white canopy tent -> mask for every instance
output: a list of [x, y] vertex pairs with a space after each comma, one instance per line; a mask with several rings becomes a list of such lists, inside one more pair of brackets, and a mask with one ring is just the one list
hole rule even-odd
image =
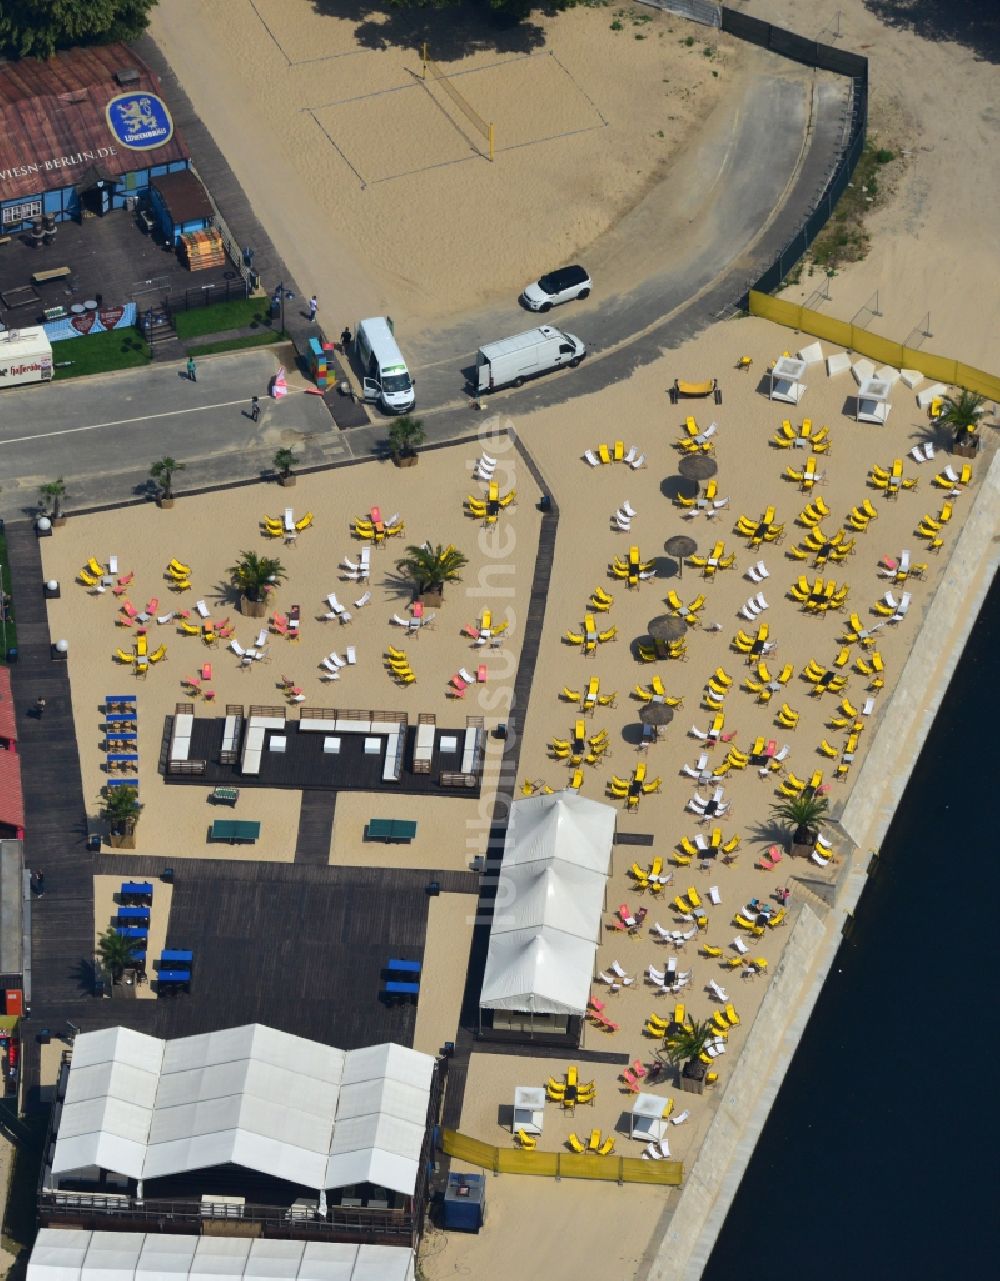
[[880, 425], [885, 423], [892, 407], [888, 400], [891, 387], [888, 382], [873, 377], [865, 380], [859, 385], [856, 401], [856, 419], [860, 422], [874, 423]]
[[795, 404], [801, 400], [807, 388], [801, 381], [806, 369], [806, 361], [788, 356], [783, 356], [776, 361], [769, 373], [770, 381], [769, 399]]
[[321, 1211], [325, 1189], [368, 1181], [409, 1196], [415, 1190], [434, 1069], [434, 1058], [392, 1043], [346, 1052], [255, 1024], [166, 1042], [122, 1028], [77, 1035], [51, 1169], [52, 1176], [97, 1168], [140, 1181], [154, 1178], [226, 1164], [238, 1165], [320, 1191]]
[[481, 1008], [514, 1010], [537, 1014], [578, 1015], [586, 1013], [614, 840], [616, 813], [612, 807], [584, 799], [573, 791], [522, 799], [512, 806], [499, 876], [480, 1003]]
[[184, 1235], [118, 1233], [46, 1228], [40, 1230], [27, 1269], [27, 1281], [215, 1281], [222, 1276], [251, 1281], [413, 1281], [415, 1266], [413, 1250], [403, 1247]]

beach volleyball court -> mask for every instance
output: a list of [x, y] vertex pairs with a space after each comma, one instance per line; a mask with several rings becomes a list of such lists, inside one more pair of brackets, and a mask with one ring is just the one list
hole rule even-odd
[[[466, 161], [487, 162], [487, 141], [440, 82], [429, 72], [426, 81], [415, 77], [411, 83], [310, 109], [309, 113], [363, 185], [391, 181]], [[441, 69], [449, 83], [475, 115], [494, 125], [496, 163], [502, 165], [505, 152], [605, 128], [606, 120], [555, 55], [545, 51], [454, 71], [451, 64]]]

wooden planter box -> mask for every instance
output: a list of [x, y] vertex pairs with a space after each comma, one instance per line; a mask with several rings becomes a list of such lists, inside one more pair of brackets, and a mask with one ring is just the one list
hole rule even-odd
[[953, 442], [950, 451], [952, 455], [974, 459], [978, 454], [978, 441], [974, 439], [970, 441], [959, 443]]
[[262, 618], [266, 616], [268, 608], [268, 604], [266, 600], [262, 601], [253, 601], [248, 599], [245, 595], [241, 595], [239, 606], [241, 614], [247, 617], [254, 618]]
[[814, 843], [798, 844], [792, 843], [790, 851], [791, 858], [802, 858], [808, 861], [814, 848]]
[[110, 846], [115, 849], [125, 849], [132, 850], [136, 849], [135, 833], [128, 834], [111, 834], [108, 838]]
[[426, 606], [434, 608], [440, 608], [443, 604], [444, 596], [443, 589], [438, 591], [430, 590], [424, 591], [418, 599]]
[[679, 1077], [679, 1084], [682, 1091], [700, 1095], [704, 1093], [706, 1070], [700, 1063], [696, 1065], [700, 1075], [687, 1075], [692, 1066], [686, 1064]]
[[156, 501], [158, 506], [162, 509], [171, 509], [174, 505], [175, 501], [173, 497], [166, 498], [168, 497], [159, 496]]
[[278, 476], [278, 483], [283, 487], [291, 487], [295, 486], [297, 477], [293, 474], [290, 474], [286, 476]]
[[392, 457], [396, 467], [412, 467], [417, 465], [419, 459], [417, 453], [408, 453], [406, 454], [397, 454]]

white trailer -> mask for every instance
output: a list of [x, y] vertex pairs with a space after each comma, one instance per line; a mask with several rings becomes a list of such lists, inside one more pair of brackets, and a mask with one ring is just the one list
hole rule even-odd
[[53, 371], [52, 348], [44, 328], [38, 326], [20, 329], [0, 330], [0, 387], [6, 387], [51, 380]]
[[579, 338], [548, 325], [543, 325], [529, 331], [481, 347], [476, 354], [477, 390], [481, 392], [491, 391], [507, 386], [520, 386], [525, 380], [566, 365], [577, 366], [586, 354], [586, 347]]

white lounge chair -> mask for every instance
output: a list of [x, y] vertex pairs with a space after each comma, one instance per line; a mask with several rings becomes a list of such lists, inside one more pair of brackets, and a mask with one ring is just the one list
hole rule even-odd
[[202, 619], [206, 619], [210, 617], [210, 612], [203, 598], [195, 602], [195, 608]]
[[337, 666], [332, 662], [331, 658], [327, 657], [321, 660], [321, 666], [328, 672], [334, 675], [339, 679], [339, 671]]
[[908, 611], [911, 599], [910, 593], [904, 592], [896, 612], [889, 621], [894, 623], [902, 620], [906, 615]]
[[645, 466], [646, 458], [645, 453], [637, 455], [639, 456], [631, 461], [629, 465], [634, 470], [639, 469]]
[[366, 591], [361, 597], [354, 601], [354, 606], [356, 610], [364, 607], [370, 603], [372, 596], [370, 591]]
[[659, 1145], [655, 1142], [651, 1142], [643, 1151], [643, 1158], [654, 1160], [660, 1160], [664, 1159], [659, 1149]]
[[657, 970], [651, 963], [647, 970], [647, 980], [657, 986], [663, 986], [665, 981], [665, 974]]
[[628, 499], [623, 501], [620, 509], [626, 517], [630, 519], [635, 517], [638, 513], [632, 507]]
[[339, 656], [335, 650], [329, 656], [330, 660], [338, 670], [346, 665], [346, 661]]
[[686, 932], [680, 932], [678, 936], [681, 943], [686, 942], [693, 938], [698, 933], [697, 926]]
[[673, 941], [674, 931], [666, 929], [656, 921], [651, 928], [650, 933], [660, 940], [666, 942]]
[[629, 448], [622, 461], [630, 466], [632, 465], [639, 456], [639, 450], [637, 445], [633, 444]]
[[665, 1159], [670, 1157], [669, 1145], [665, 1136], [661, 1136], [659, 1143], [659, 1152], [661, 1157]]
[[714, 905], [720, 905], [722, 900], [718, 885], [714, 885], [710, 887], [708, 891], [710, 900]]
[[155, 617], [158, 625], [165, 625], [171, 622], [175, 616], [173, 612], [166, 613], [167, 614]]
[[628, 976], [616, 958], [608, 968], [624, 986], [628, 986], [632, 985], [634, 981], [632, 977]]
[[768, 604], [764, 596], [763, 592], [759, 592], [753, 599], [753, 603], [757, 606], [758, 611], [762, 612], [769, 608]]
[[267, 644], [268, 640], [268, 631], [266, 627], [265, 628], [261, 628], [254, 643], [254, 647], [259, 650], [264, 648]]
[[769, 577], [769, 573], [763, 560], [759, 560], [757, 564], [749, 568], [747, 575], [753, 582], [758, 583]]
[[326, 598], [327, 601], [332, 611], [338, 615], [342, 613], [344, 608], [342, 604], [339, 601], [335, 592], [331, 592]]
[[656, 576], [656, 569], [652, 569], [647, 571], [640, 571], [638, 576], [641, 581], [648, 581], [652, 579]]
[[340, 679], [340, 673], [335, 669], [329, 669], [321, 674], [321, 680], [328, 682], [334, 681]]
[[469, 685], [473, 685], [477, 682], [475, 676], [467, 671], [464, 667], [459, 669], [459, 674], [463, 680]]
[[392, 615], [392, 621], [396, 624], [404, 628], [409, 629], [411, 625], [412, 620], [402, 617], [395, 613]]
[[737, 952], [741, 956], [749, 954], [750, 949], [749, 947], [740, 936], [736, 936], [732, 941], [731, 945]]
[[229, 643], [229, 649], [238, 657], [242, 658], [246, 652], [236, 638], [232, 638]]
[[669, 1118], [670, 1122], [675, 1126], [683, 1124], [689, 1117], [690, 1113], [688, 1109], [686, 1109], [678, 1114]]
[[866, 700], [861, 710], [862, 716], [866, 717], [871, 715], [875, 705], [875, 697], [870, 695]]
[[816, 844], [826, 850], [832, 851], [833, 846], [829, 838], [822, 834], [818, 834], [816, 840]]
[[356, 574], [360, 571], [360, 565], [356, 563], [349, 557], [345, 557], [341, 562], [341, 566], [346, 569], [349, 573]]
[[721, 986], [713, 979], [707, 984], [707, 988], [717, 1000], [724, 1004], [729, 1001], [729, 996]]
[[819, 866], [822, 867], [826, 867], [829, 863], [830, 859], [821, 855], [819, 852], [814, 849], [811, 853], [811, 860]]
[[689, 730], [689, 735], [697, 739], [704, 741], [708, 739], [708, 734], [702, 731], [696, 726], [692, 726]]
[[604, 972], [598, 972], [597, 979], [601, 982], [605, 984], [614, 991], [620, 991], [621, 985], [615, 977]]
[[589, 449], [584, 451], [583, 457], [591, 467], [596, 467], [600, 465], [600, 460], [596, 453], [592, 450]]
[[348, 665], [356, 665], [357, 661], [356, 649], [353, 645], [346, 648], [346, 660]]
[[738, 614], [745, 619], [752, 622], [758, 615], [760, 611], [753, 600], [749, 600], [739, 609]]
[[619, 531], [628, 533], [631, 529], [631, 520], [623, 516], [622, 512], [617, 512], [613, 518], [613, 522]]

